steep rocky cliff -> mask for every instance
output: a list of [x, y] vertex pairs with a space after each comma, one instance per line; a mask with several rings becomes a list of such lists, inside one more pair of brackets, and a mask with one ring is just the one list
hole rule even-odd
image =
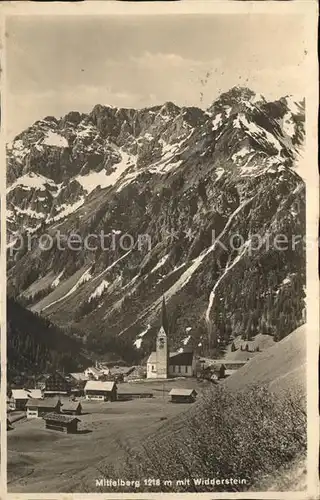
[[[257, 333], [272, 333], [277, 341], [304, 322], [305, 251], [301, 240], [305, 234], [305, 187], [299, 173], [304, 137], [304, 103], [286, 97], [271, 103], [246, 88], [235, 87], [221, 96], [207, 109], [179, 107], [172, 103], [138, 110], [116, 108], [96, 105], [90, 114], [71, 112], [59, 120], [53, 117], [44, 118], [22, 133], [8, 147], [8, 226], [10, 238], [8, 254], [9, 271], [8, 280], [9, 292], [29, 307], [61, 326], [67, 326], [82, 336], [89, 346], [103, 352], [105, 339], [109, 336], [120, 336], [136, 348], [142, 356], [150, 352], [159, 323], [162, 295], [166, 297], [170, 326], [170, 347], [194, 346], [201, 353], [207, 353], [229, 341], [231, 334], [249, 338]], [[73, 233], [73, 248], [68, 248]]]

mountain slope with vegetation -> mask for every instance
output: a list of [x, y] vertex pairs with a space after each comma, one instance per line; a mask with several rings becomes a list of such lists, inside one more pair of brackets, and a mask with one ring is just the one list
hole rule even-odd
[[[274, 102], [268, 102], [248, 89], [236, 87], [221, 95], [208, 109], [179, 107], [172, 103], [138, 110], [96, 106], [88, 115], [72, 112], [60, 119], [47, 117], [20, 134], [8, 147], [8, 226], [10, 230], [8, 285], [9, 293], [27, 307], [61, 326], [77, 332], [90, 349], [99, 349], [108, 337], [121, 338], [138, 350], [141, 360], [153, 349], [154, 336], [159, 325], [162, 296], [165, 295], [170, 323], [170, 349], [192, 345], [201, 355], [210, 354], [217, 356], [232, 335], [250, 339], [259, 333], [272, 334], [277, 341], [305, 322], [305, 251], [302, 239], [305, 234], [305, 186], [299, 174], [304, 142], [304, 104], [287, 96]], [[66, 239], [75, 238], [82, 242], [103, 233], [104, 248], [89, 248], [82, 244], [66, 249]], [[39, 248], [39, 238], [51, 244], [46, 248]], [[280, 234], [287, 242], [287, 246], [276, 243]]]
[[13, 299], [8, 298], [7, 303], [7, 314], [8, 318], [7, 327], [7, 374], [8, 382], [11, 382], [20, 377], [25, 381], [29, 376], [38, 375], [55, 370], [59, 370], [67, 372], [77, 371], [83, 369], [89, 365], [90, 361], [82, 350], [82, 343], [68, 336], [46, 318], [42, 318], [24, 308]]

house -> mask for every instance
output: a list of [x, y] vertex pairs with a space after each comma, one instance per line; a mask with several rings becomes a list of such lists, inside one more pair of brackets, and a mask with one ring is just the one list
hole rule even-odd
[[191, 403], [195, 401], [197, 394], [197, 392], [193, 389], [172, 388], [168, 395], [171, 397], [171, 402], [176, 403]]
[[126, 384], [121, 384], [121, 385], [117, 393], [117, 400], [120, 401], [126, 401], [126, 400], [151, 398], [153, 397], [153, 393], [139, 390], [139, 384], [132, 384], [128, 383], [128, 384], [124, 383]]
[[76, 415], [80, 415], [82, 411], [82, 406], [80, 402], [70, 401], [72, 400], [64, 402], [63, 402], [61, 410], [63, 414]]
[[40, 374], [36, 379], [35, 387], [43, 391], [45, 390], [45, 384], [46, 380], [50, 377], [50, 374]]
[[89, 380], [99, 380], [103, 374], [97, 367], [88, 367], [84, 372], [84, 374], [88, 381]]
[[129, 382], [130, 381], [145, 379], [146, 377], [146, 367], [140, 366], [135, 366], [133, 370], [126, 376], [126, 380]]
[[80, 382], [84, 382], [88, 381], [88, 377], [85, 373], [79, 372], [80, 373], [75, 372], [77, 373], [71, 373], [69, 374], [70, 378], [73, 382], [79, 383]]
[[70, 383], [71, 387], [71, 393], [73, 396], [77, 396], [79, 397], [84, 395], [84, 389], [85, 385], [88, 380], [88, 377], [83, 373], [70, 373], [68, 379]]
[[48, 377], [45, 381], [45, 385], [44, 394], [45, 396], [64, 395], [68, 395], [71, 391], [71, 384], [64, 375], [59, 372], [55, 372]]
[[104, 364], [99, 363], [97, 366], [97, 367], [100, 371], [102, 374], [102, 375], [106, 376], [110, 375], [110, 370], [108, 366]]
[[77, 426], [80, 421], [77, 417], [56, 413], [47, 413], [43, 418], [45, 422], [45, 429], [56, 430], [61, 432], [70, 433], [76, 433], [78, 429], [77, 430]]
[[110, 373], [109, 375], [111, 379], [117, 382], [123, 382], [126, 377], [126, 380], [128, 376], [134, 371], [135, 367], [133, 366], [130, 367], [126, 366], [115, 366], [110, 369]]
[[117, 387], [115, 382], [111, 381], [97, 381], [91, 380], [86, 383], [84, 390], [86, 399], [90, 400], [105, 401], [115, 401], [117, 398]]
[[61, 404], [60, 400], [53, 398], [46, 399], [31, 399], [27, 402], [26, 406], [27, 412], [27, 419], [34, 418], [38, 418], [48, 413], [53, 412], [59, 413], [60, 411]]
[[29, 399], [39, 399], [44, 398], [40, 389], [12, 389], [12, 392], [10, 400], [10, 409], [13, 410], [24, 410]]

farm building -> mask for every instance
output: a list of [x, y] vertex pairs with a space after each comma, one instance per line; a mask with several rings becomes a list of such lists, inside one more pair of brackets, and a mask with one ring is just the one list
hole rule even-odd
[[191, 403], [195, 401], [197, 394], [197, 392], [193, 389], [172, 388], [168, 395], [171, 397], [171, 402], [176, 403]]
[[29, 399], [39, 399], [43, 398], [41, 390], [37, 389], [13, 389], [9, 404], [11, 410], [24, 410]]
[[79, 421], [80, 421], [77, 417], [55, 413], [49, 413], [43, 417], [45, 424], [45, 429], [56, 430], [61, 432], [70, 433], [77, 433], [77, 427]]
[[77, 373], [71, 373], [69, 374], [70, 378], [71, 381], [77, 383], [83, 382], [84, 384], [87, 380], [88, 382], [88, 377], [85, 373], [79, 372]]
[[55, 395], [68, 395], [71, 390], [71, 385], [64, 375], [58, 372], [55, 372], [48, 377], [45, 381], [45, 385], [44, 394], [52, 396]]
[[88, 381], [88, 377], [85, 376], [84, 373], [70, 373], [68, 379], [70, 383], [71, 389], [71, 395], [80, 397], [84, 395], [84, 388], [87, 381]]
[[42, 390], [40, 391], [44, 391], [45, 387], [45, 383], [48, 377], [49, 379], [50, 375], [51, 374], [42, 374], [38, 376], [37, 375], [35, 382], [35, 386], [36, 388]]
[[107, 366], [102, 364], [96, 363], [97, 364], [93, 367], [88, 367], [83, 373], [86, 378], [90, 380], [99, 380], [109, 375], [110, 374], [110, 370]]
[[117, 393], [117, 400], [120, 401], [133, 400], [131, 399], [151, 398], [153, 397], [153, 393], [139, 390], [139, 386], [138, 388], [136, 384], [121, 384], [121, 385]]
[[58, 413], [60, 412], [61, 402], [57, 399], [51, 398], [39, 400], [35, 399], [28, 400], [26, 407], [27, 411], [27, 418], [38, 418], [50, 412], [54, 412]]
[[145, 379], [146, 377], [146, 367], [140, 366], [135, 366], [133, 370], [126, 376], [126, 380], [129, 381]]
[[98, 368], [94, 367], [89, 367], [84, 371], [84, 375], [87, 379], [88, 380], [99, 380], [99, 378], [101, 378], [103, 374]]
[[86, 399], [92, 400], [103, 401], [115, 401], [117, 398], [117, 387], [115, 382], [109, 381], [105, 382], [101, 381], [94, 381], [92, 380], [87, 382], [84, 391]]
[[72, 400], [64, 402], [63, 402], [61, 410], [63, 414], [76, 415], [80, 415], [82, 411], [82, 406], [80, 402], [70, 401]]

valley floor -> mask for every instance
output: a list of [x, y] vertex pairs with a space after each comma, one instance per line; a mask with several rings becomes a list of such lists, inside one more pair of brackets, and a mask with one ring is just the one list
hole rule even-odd
[[119, 391], [130, 386], [133, 390], [153, 392], [154, 398], [109, 403], [81, 401], [84, 415], [80, 415], [79, 434], [69, 435], [45, 429], [43, 419], [33, 419], [16, 422], [13, 430], [8, 432], [8, 489], [9, 493], [76, 492], [84, 492], [99, 493], [95, 485], [96, 480], [103, 475], [104, 464], [118, 464], [125, 455], [124, 447], [137, 445], [145, 438], [156, 431], [167, 422], [190, 408], [191, 404], [174, 404], [169, 401], [168, 391], [173, 387], [195, 388], [199, 394], [206, 383], [200, 383], [195, 379], [183, 379], [172, 382], [147, 381], [131, 384], [119, 384]]

